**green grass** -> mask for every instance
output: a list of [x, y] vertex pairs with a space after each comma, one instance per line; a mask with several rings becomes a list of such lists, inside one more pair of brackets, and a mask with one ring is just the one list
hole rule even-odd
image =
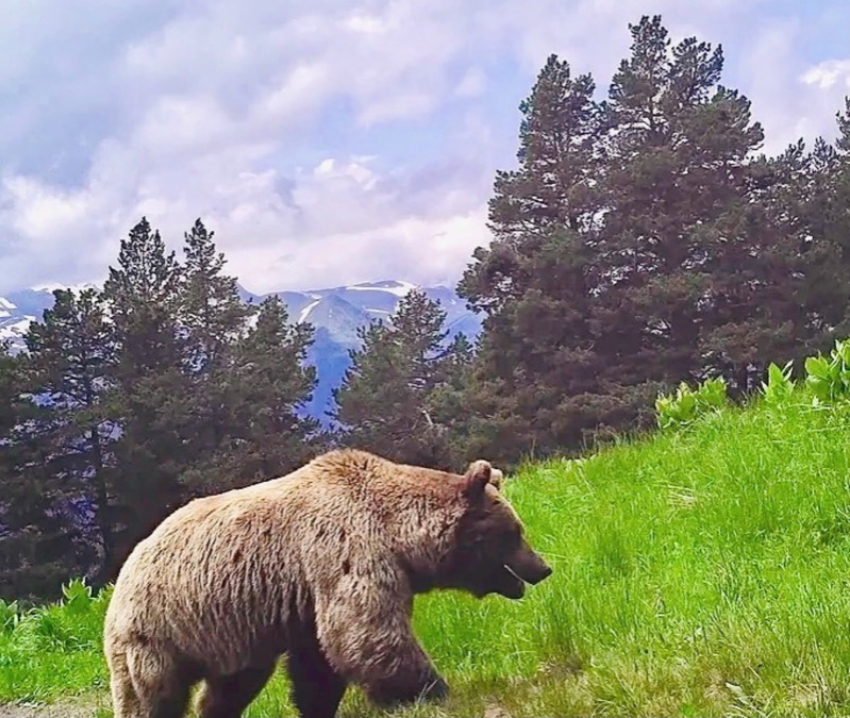
[[[579, 462], [555, 461], [528, 466], [505, 489], [528, 526], [531, 541], [552, 564], [556, 573], [516, 603], [494, 596], [480, 602], [458, 594], [433, 594], [417, 599], [415, 621], [418, 635], [453, 688], [452, 699], [443, 706], [415, 706], [394, 716], [479, 716], [490, 715], [531, 716], [613, 715], [728, 716], [848, 715], [850, 704], [850, 411], [815, 409], [806, 393], [797, 391], [785, 406], [774, 408], [760, 402], [747, 409], [729, 408], [704, 416], [688, 428], [621, 445]], [[99, 640], [104, 602], [80, 600], [76, 609], [54, 607], [29, 616], [0, 635], [0, 699], [54, 700], [82, 694], [102, 716], [111, 716]], [[279, 675], [249, 709], [247, 716], [292, 715], [285, 678]], [[380, 715], [353, 689], [345, 699], [342, 716]]]

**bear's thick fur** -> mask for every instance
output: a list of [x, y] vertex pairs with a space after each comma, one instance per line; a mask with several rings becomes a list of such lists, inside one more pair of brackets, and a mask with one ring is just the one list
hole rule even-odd
[[372, 701], [385, 706], [422, 698], [443, 699], [449, 689], [414, 636], [410, 622], [414, 594], [441, 588], [462, 588], [481, 598], [491, 592], [518, 599], [524, 594], [524, 582], [535, 584], [552, 572], [528, 544], [518, 515], [489, 479], [502, 477], [485, 461], [472, 462], [465, 476], [394, 463], [358, 450], [335, 450], [321, 456], [285, 477], [192, 501], [176, 511], [135, 547], [119, 574], [105, 620], [104, 643], [116, 718], [179, 717], [185, 713], [192, 685], [204, 681], [197, 708], [200, 716], [239, 716], [270, 679], [279, 656], [286, 654], [295, 705], [304, 718], [333, 718], [348, 683], [360, 685]]

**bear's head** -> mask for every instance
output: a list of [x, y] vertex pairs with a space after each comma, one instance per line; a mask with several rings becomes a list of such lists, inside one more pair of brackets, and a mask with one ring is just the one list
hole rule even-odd
[[462, 504], [462, 514], [455, 531], [452, 549], [441, 573], [445, 586], [466, 590], [480, 598], [494, 592], [510, 599], [519, 599], [525, 594], [525, 583], [535, 585], [551, 575], [552, 569], [531, 547], [526, 539], [523, 525], [516, 512], [499, 490], [503, 474], [485, 461], [479, 460], [472, 463], [456, 486], [457, 498]]

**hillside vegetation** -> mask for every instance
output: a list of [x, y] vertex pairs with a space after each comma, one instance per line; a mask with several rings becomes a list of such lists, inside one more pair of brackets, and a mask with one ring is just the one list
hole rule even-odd
[[[832, 359], [809, 360], [808, 387], [793, 388], [775, 366], [767, 399], [760, 397], [745, 408], [726, 406], [721, 385], [706, 383], [697, 395], [687, 391], [657, 404], [665, 428], [648, 438], [620, 443], [581, 460], [528, 464], [505, 488], [527, 525], [531, 541], [555, 567], [555, 574], [516, 603], [494, 596], [480, 602], [459, 594], [433, 594], [417, 599], [415, 618], [418, 634], [454, 690], [446, 706], [416, 706], [395, 715], [421, 716], [722, 715], [846, 715], [850, 707], [850, 589], [850, 440], [850, 414], [842, 400], [848, 348], [840, 344]], [[6, 603], [0, 609], [0, 702], [16, 700], [54, 701], [78, 694], [103, 716], [110, 716], [106, 669], [100, 654], [101, 623], [108, 592], [93, 600], [82, 583], [67, 586], [65, 603], [23, 613]], [[292, 715], [285, 678], [281, 674], [247, 711], [249, 716]], [[377, 715], [356, 689], [348, 692], [341, 715]]]

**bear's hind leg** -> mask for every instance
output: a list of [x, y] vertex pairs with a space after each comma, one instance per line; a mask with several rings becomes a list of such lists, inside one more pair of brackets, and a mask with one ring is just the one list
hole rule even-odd
[[263, 689], [274, 672], [276, 663], [257, 667], [252, 667], [231, 675], [205, 679], [196, 704], [197, 713], [200, 718], [240, 718], [243, 712]]
[[110, 673], [110, 687], [115, 718], [130, 718], [141, 715], [141, 705], [136, 693], [124, 653], [109, 653], [107, 657]]
[[126, 663], [135, 691], [136, 702], [132, 716], [136, 718], [182, 718], [186, 711], [194, 678], [188, 675], [187, 671], [181, 669], [167, 652], [158, 651], [149, 646], [134, 646], [127, 650], [127, 659]]
[[288, 651], [288, 670], [292, 686], [292, 698], [301, 718], [334, 718], [347, 686], [346, 681], [333, 670], [321, 650], [315, 636], [308, 632], [302, 630], [291, 636]]

